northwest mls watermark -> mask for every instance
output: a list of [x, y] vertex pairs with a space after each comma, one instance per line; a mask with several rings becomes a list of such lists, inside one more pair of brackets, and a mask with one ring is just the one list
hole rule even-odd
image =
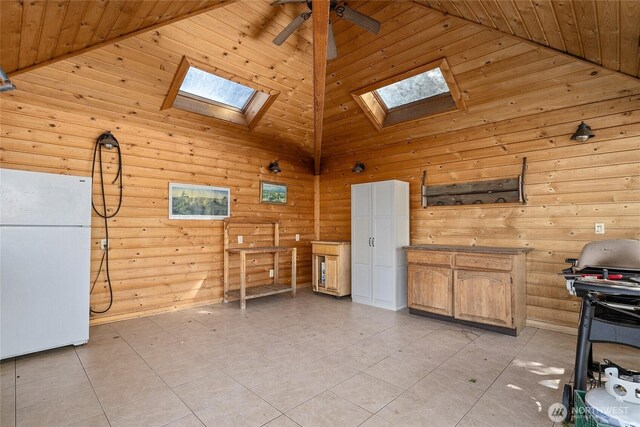
[[[604, 418], [608, 418], [611, 416], [615, 416], [626, 415], [628, 411], [628, 407], [624, 406], [606, 406], [600, 407], [596, 410], [595, 408], [590, 408], [586, 407], [572, 408], [572, 413], [574, 417], [578, 415], [582, 416], [586, 415], [592, 417], [594, 413]], [[556, 422], [562, 422], [567, 418], [568, 408], [561, 403], [558, 402], [551, 405], [548, 409], [548, 416], [551, 421]]]

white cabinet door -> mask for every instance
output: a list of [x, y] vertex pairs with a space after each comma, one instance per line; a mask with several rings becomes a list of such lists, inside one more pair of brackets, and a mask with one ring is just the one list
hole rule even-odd
[[351, 194], [352, 198], [352, 240], [351, 244], [352, 252], [352, 300], [357, 302], [370, 303], [372, 299], [371, 270], [371, 184], [360, 184], [352, 186]]
[[393, 307], [395, 298], [395, 255], [396, 249], [394, 227], [394, 184], [391, 180], [384, 182], [377, 182], [372, 184], [373, 202], [373, 228], [372, 232], [373, 240], [373, 301], [376, 306]]
[[388, 309], [397, 310], [406, 306], [406, 264], [401, 247], [407, 245], [409, 240], [408, 205], [408, 183], [397, 181], [383, 181], [373, 183], [352, 185], [352, 298], [354, 302], [368, 304]]

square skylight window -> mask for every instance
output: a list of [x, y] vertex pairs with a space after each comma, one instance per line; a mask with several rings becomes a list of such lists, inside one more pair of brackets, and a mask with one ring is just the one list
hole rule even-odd
[[466, 109], [465, 103], [446, 58], [442, 58], [438, 60], [374, 83], [350, 93], [366, 116], [378, 130], [408, 122]]
[[238, 83], [223, 78], [190, 66], [179, 90], [182, 92], [227, 106], [230, 106], [243, 112], [249, 102], [256, 92], [256, 90]]
[[385, 105], [388, 110], [445, 93], [449, 92], [448, 85], [439, 67], [380, 88], [375, 91]]
[[220, 121], [253, 129], [278, 97], [279, 92], [261, 84], [252, 81], [237, 74], [231, 74], [207, 64], [183, 57], [160, 110], [173, 109], [182, 110], [192, 113], [213, 118]]

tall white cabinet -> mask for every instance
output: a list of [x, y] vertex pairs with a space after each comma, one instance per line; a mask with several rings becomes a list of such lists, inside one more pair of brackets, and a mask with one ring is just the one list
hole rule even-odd
[[352, 289], [351, 294], [353, 302], [394, 310], [398, 310], [407, 307], [406, 256], [401, 247], [409, 245], [409, 183], [390, 179], [390, 181], [351, 185], [351, 235], [352, 257]]

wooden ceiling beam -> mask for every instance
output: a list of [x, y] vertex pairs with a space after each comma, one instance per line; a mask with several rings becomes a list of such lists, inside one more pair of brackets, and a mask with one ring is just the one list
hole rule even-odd
[[182, 20], [226, 6], [239, 0], [220, 0], [219, 2], [198, 10], [184, 14], [184, 15], [143, 28], [99, 43], [52, 58], [48, 60], [15, 70], [9, 73], [9, 77], [13, 77], [45, 67], [58, 62], [66, 60], [103, 47], [117, 43], [129, 38], [151, 31], [156, 30], [164, 26], [175, 23]]
[[313, 71], [314, 93], [313, 99], [314, 105], [314, 168], [316, 176], [320, 174], [321, 149], [323, 118], [325, 98], [325, 92], [327, 57], [328, 31], [329, 22], [330, 0], [313, 0], [313, 11], [312, 15], [313, 21]]

